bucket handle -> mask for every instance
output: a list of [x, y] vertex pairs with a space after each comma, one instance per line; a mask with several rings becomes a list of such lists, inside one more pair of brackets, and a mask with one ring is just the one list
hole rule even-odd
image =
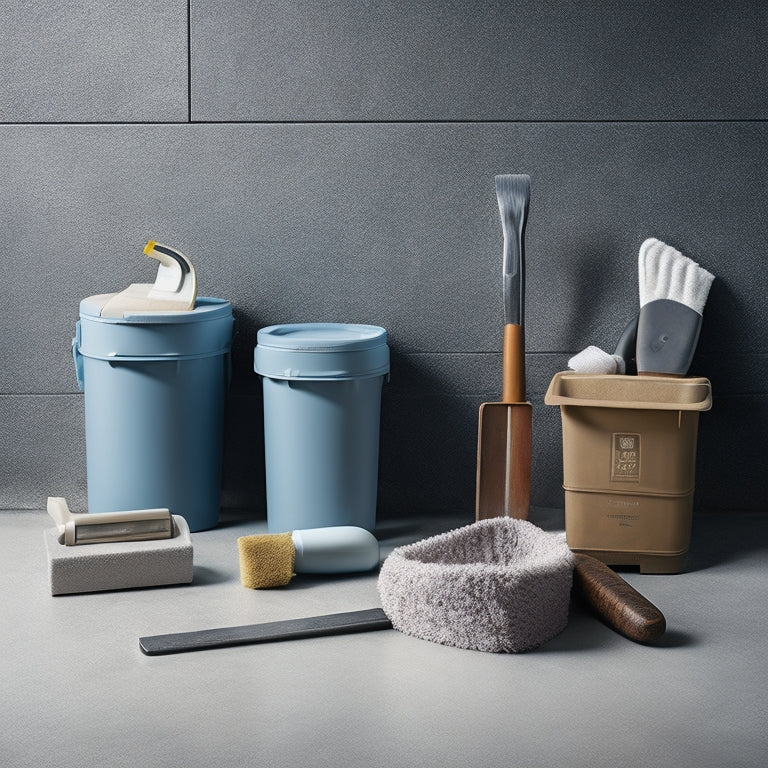
[[72, 341], [72, 351], [76, 375], [78, 384], [80, 391], [84, 391], [84, 370], [83, 359], [79, 349], [79, 344], [81, 336], [81, 325], [79, 319], [76, 323], [76, 334]]

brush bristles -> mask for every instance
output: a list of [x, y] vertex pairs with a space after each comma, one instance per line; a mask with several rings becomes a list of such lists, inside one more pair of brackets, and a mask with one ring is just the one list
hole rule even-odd
[[661, 299], [671, 300], [683, 304], [701, 315], [715, 276], [672, 247], [654, 238], [649, 238], [641, 245], [639, 255], [639, 286], [641, 307], [650, 302]]
[[495, 176], [496, 193], [503, 225], [514, 218], [519, 218], [524, 216], [530, 196], [530, 176], [526, 174], [506, 174]]
[[295, 550], [291, 533], [244, 536], [238, 539], [241, 581], [244, 587], [255, 589], [283, 586], [289, 583], [294, 574]]

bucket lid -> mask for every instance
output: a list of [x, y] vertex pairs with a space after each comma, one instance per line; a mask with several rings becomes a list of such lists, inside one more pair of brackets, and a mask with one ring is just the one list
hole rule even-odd
[[259, 374], [270, 378], [320, 380], [362, 378], [383, 375], [389, 372], [389, 351], [386, 332], [382, 327], [368, 325], [327, 323], [296, 324], [276, 325], [259, 330], [254, 355], [254, 370]]
[[183, 324], [209, 321], [232, 315], [232, 310], [230, 302], [221, 299], [208, 297], [197, 297], [193, 310], [166, 311], [168, 310], [126, 312], [122, 317], [101, 317], [102, 308], [109, 299], [117, 295], [117, 293], [94, 295], [80, 301], [79, 310], [81, 319], [94, 320], [104, 323], [125, 325], [170, 324]]
[[85, 356], [104, 360], [156, 358], [196, 357], [225, 353], [231, 346], [233, 319], [230, 301], [208, 297], [197, 297], [194, 310], [126, 313], [123, 317], [113, 318], [100, 316], [101, 297], [95, 295], [80, 302], [80, 320], [77, 324], [75, 342], [78, 352]]

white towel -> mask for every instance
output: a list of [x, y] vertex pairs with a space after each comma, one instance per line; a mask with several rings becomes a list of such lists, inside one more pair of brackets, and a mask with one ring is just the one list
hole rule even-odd
[[626, 374], [626, 364], [624, 359], [618, 355], [612, 355], [595, 346], [590, 346], [568, 360], [568, 368], [578, 373], [599, 374]]
[[676, 301], [687, 306], [702, 316], [714, 275], [672, 247], [655, 238], [648, 238], [641, 245], [638, 258], [639, 280], [639, 294], [641, 307], [654, 300], [665, 299]]

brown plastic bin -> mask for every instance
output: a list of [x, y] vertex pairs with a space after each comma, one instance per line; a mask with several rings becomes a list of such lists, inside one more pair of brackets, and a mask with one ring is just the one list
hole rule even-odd
[[597, 375], [562, 372], [553, 376], [544, 403], [560, 406], [562, 419], [566, 538], [571, 549], [591, 555], [611, 565], [639, 566], [642, 573], [677, 573], [684, 569], [690, 538], [699, 412], [711, 409], [711, 383], [705, 378]]

